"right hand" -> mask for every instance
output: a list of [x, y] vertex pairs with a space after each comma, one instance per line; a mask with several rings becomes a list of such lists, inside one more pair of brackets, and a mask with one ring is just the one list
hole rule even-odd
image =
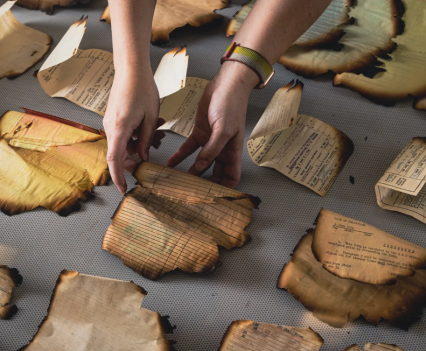
[[128, 74], [116, 74], [113, 84], [103, 124], [105, 129], [108, 143], [107, 159], [112, 179], [119, 191], [123, 194], [127, 191], [127, 186], [123, 172], [124, 169], [131, 169], [136, 166], [137, 162], [127, 157], [137, 153], [142, 160], [148, 161], [149, 155], [149, 149], [151, 145], [157, 146], [165, 135], [162, 131], [155, 132], [156, 128], [163, 123], [158, 121], [159, 107], [159, 94], [150, 68], [146, 69], [138, 69], [130, 69]]

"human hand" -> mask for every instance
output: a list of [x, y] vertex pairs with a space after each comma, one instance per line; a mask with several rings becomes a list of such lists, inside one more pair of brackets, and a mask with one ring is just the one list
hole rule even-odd
[[251, 91], [260, 79], [251, 69], [240, 63], [228, 61], [224, 62], [218, 74], [207, 86], [198, 106], [195, 125], [192, 133], [186, 141], [168, 161], [166, 165], [173, 168], [201, 147], [203, 147], [196, 158], [194, 165], [189, 169], [189, 173], [198, 176], [205, 172], [214, 161], [213, 174], [209, 180], [235, 189], [241, 177], [241, 161], [245, 131], [245, 124], [248, 99]]
[[149, 149], [151, 145], [158, 146], [161, 140], [166, 134], [162, 131], [154, 132], [158, 126], [162, 124], [158, 119], [159, 107], [159, 98], [158, 91], [149, 66], [147, 69], [129, 69], [129, 74], [124, 73], [116, 74], [109, 99], [106, 114], [103, 122], [108, 142], [108, 148], [107, 159], [112, 179], [120, 192], [125, 193], [127, 189], [127, 185], [123, 173], [123, 169], [133, 169], [136, 165], [136, 161], [127, 157], [137, 152], [140, 158], [147, 161], [149, 157]]

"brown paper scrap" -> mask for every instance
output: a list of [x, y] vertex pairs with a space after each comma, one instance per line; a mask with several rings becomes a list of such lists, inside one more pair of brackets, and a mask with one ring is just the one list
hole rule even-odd
[[63, 124], [60, 118], [38, 113], [9, 111], [0, 118], [0, 181], [0, 210], [9, 215], [17, 214], [41, 206], [65, 216], [80, 207], [79, 200], [84, 200], [91, 196], [92, 188], [96, 185], [105, 185], [109, 179], [106, 160], [107, 146], [106, 138], [94, 129], [76, 124], [65, 120]]
[[228, 329], [221, 343], [219, 351], [281, 351], [285, 350], [298, 351], [319, 351], [324, 342], [321, 336], [309, 328], [301, 328], [272, 325], [274, 324], [259, 323], [248, 320], [240, 320], [232, 323]]
[[256, 165], [275, 169], [296, 182], [305, 186], [322, 196], [326, 195], [351, 155], [353, 151], [353, 143], [344, 133], [329, 125], [313, 117], [297, 114], [303, 90], [303, 85], [300, 81], [292, 82], [281, 88], [276, 92], [254, 129], [247, 143], [248, 152], [251, 158]]
[[159, 314], [141, 307], [142, 302], [146, 295], [145, 291], [134, 283], [81, 274], [75, 271], [63, 271], [59, 277], [51, 299], [48, 314], [31, 342], [20, 350], [31, 351], [45, 351], [53, 348], [57, 351], [88, 351], [97, 350], [120, 351], [167, 351], [172, 350], [169, 342], [164, 337], [165, 331]]
[[378, 182], [375, 188], [377, 203], [381, 208], [406, 214], [426, 223], [426, 138], [420, 137], [412, 139], [401, 152]]
[[17, 269], [12, 268], [12, 269], [4, 265], [0, 265], [0, 319], [9, 319], [16, 313], [18, 309], [16, 305], [11, 304], [13, 289], [20, 285], [23, 279], [19, 273]]
[[[322, 16], [308, 30], [303, 36], [280, 57], [279, 62], [292, 71], [306, 77], [310, 77], [326, 73], [330, 71], [337, 73], [362, 71], [371, 65], [377, 63], [378, 57], [391, 52], [396, 48], [396, 44], [390, 40], [401, 33], [404, 27], [401, 19], [402, 11], [399, 0], [368, 0], [355, 2], [342, 0], [333, 0]], [[253, 0], [241, 10], [228, 28], [228, 33], [232, 34], [239, 28], [254, 4]]]
[[36, 63], [41, 60], [50, 47], [52, 40], [50, 36], [46, 34], [31, 28], [19, 22], [13, 15], [10, 10], [16, 1], [6, 1], [0, 8], [0, 78], [5, 76], [9, 78], [15, 77], [20, 75], [26, 71]]
[[347, 278], [370, 284], [386, 284], [395, 283], [400, 276], [413, 276], [419, 268], [426, 267], [426, 249], [399, 238], [367, 224], [338, 214], [322, 208], [318, 219], [312, 246], [313, 253], [317, 260], [322, 263], [325, 269], [341, 278]]
[[[350, 23], [349, 11], [354, 1], [352, 0], [332, 0], [330, 4], [324, 12], [318, 19], [294, 44], [304, 47], [313, 47], [328, 44], [337, 41], [344, 35], [344, 31], [340, 27], [341, 25]], [[252, 0], [245, 4], [240, 11], [235, 14], [229, 23], [226, 34], [228, 36], [235, 35], [250, 12], [257, 0]]]
[[403, 18], [405, 25], [403, 33], [392, 40], [393, 44], [398, 48], [385, 59], [379, 59], [380, 68], [385, 70], [375, 75], [372, 79], [366, 76], [349, 73], [345, 73], [338, 75], [334, 78], [334, 85], [342, 84], [358, 92], [372, 101], [386, 105], [393, 105], [396, 101], [404, 99], [409, 96], [422, 97], [426, 96], [426, 71], [424, 68], [426, 65], [426, 23], [424, 20], [426, 17], [426, 1], [422, 0], [403, 0], [406, 9]]
[[156, 279], [167, 272], [177, 269], [190, 273], [205, 273], [213, 271], [219, 264], [218, 244], [228, 249], [244, 245], [250, 238], [245, 228], [251, 221], [252, 210], [261, 202], [258, 198], [218, 185], [206, 180], [169, 168], [143, 161], [134, 173], [139, 185], [127, 194], [112, 218], [112, 223], [105, 234], [102, 248], [121, 259], [128, 266], [148, 279]]
[[402, 349], [395, 345], [380, 343], [374, 344], [376, 343], [369, 343], [365, 344], [364, 349], [363, 349], [357, 345], [353, 345], [349, 347], [342, 351], [404, 351], [404, 349]]
[[[199, 27], [223, 19], [222, 15], [213, 12], [216, 10], [223, 9], [229, 5], [230, 0], [199, 0], [195, 1], [189, 0], [157, 0], [153, 20], [152, 28], [151, 43], [159, 45], [168, 42], [170, 39], [169, 34], [177, 28], [182, 27], [188, 24], [195, 27]], [[101, 16], [101, 20], [111, 24], [111, 20], [109, 7], [107, 7]]]
[[418, 270], [414, 276], [400, 276], [394, 285], [367, 284], [348, 279], [343, 279], [327, 271], [321, 263], [317, 261], [312, 251], [312, 245], [315, 235], [315, 230], [310, 230], [300, 241], [293, 252], [291, 261], [285, 265], [278, 280], [278, 288], [285, 289], [304, 305], [315, 317], [331, 326], [339, 328], [361, 316], [371, 323], [377, 325], [381, 319], [387, 320], [392, 325], [406, 330], [422, 316], [422, 308], [426, 306], [426, 270]]
[[17, 0], [17, 5], [33, 10], [40, 10], [50, 15], [53, 14], [54, 7], [57, 6], [66, 7], [70, 7], [77, 4], [86, 4], [90, 2], [90, 0]]
[[[84, 108], [103, 116], [105, 115], [106, 109], [115, 74], [113, 59], [113, 54], [107, 51], [96, 49], [80, 50], [79, 45], [85, 33], [87, 18], [82, 18], [72, 25], [39, 70], [37, 77], [43, 90], [51, 97], [62, 97]], [[183, 88], [185, 84], [188, 62], [188, 57], [186, 53], [186, 47], [176, 48], [164, 55], [158, 67], [154, 77], [159, 93], [159, 97], [162, 98]]]

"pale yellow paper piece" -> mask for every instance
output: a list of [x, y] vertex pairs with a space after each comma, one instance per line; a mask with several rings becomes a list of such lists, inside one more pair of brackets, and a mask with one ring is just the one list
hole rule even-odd
[[16, 1], [6, 1], [0, 8], [0, 79], [5, 76], [10, 78], [18, 76], [26, 71], [41, 59], [49, 49], [52, 40], [50, 36], [46, 34], [31, 28], [19, 22], [13, 15], [10, 10]]
[[298, 80], [294, 85], [292, 82], [277, 91], [253, 131], [247, 143], [248, 152], [254, 163], [259, 166], [272, 168], [287, 176], [291, 179], [307, 187], [322, 196], [326, 195], [342, 169], [353, 152], [353, 143], [344, 133], [329, 125], [313, 117], [297, 114], [304, 85]]
[[394, 161], [378, 182], [375, 187], [377, 203], [380, 207], [388, 210], [400, 212], [413, 217], [426, 224], [426, 138], [422, 138], [418, 137], [411, 140]]
[[[191, 0], [157, 0], [153, 20], [152, 26], [151, 43], [156, 44], [163, 44], [170, 40], [169, 34], [177, 28], [182, 27], [188, 24], [195, 27], [199, 27], [223, 19], [222, 15], [216, 13], [213, 11], [227, 7], [230, 1], [228, 0], [199, 0], [195, 1]], [[109, 7], [107, 7], [101, 16], [101, 20], [111, 24], [111, 20]]]
[[76, 3], [83, 4], [87, 4], [91, 0], [17, 0], [17, 5], [33, 10], [40, 10], [48, 14], [52, 14], [55, 6], [69, 7], [78, 4]]
[[47, 317], [30, 343], [21, 350], [28, 351], [42, 351], [51, 350], [53, 346], [55, 351], [91, 351], [95, 350], [122, 351], [171, 351], [170, 343], [165, 339], [160, 314], [141, 307], [142, 302], [146, 295], [145, 291], [134, 283], [81, 274], [75, 271], [63, 271], [59, 277], [50, 304]]
[[[51, 97], [62, 97], [84, 108], [103, 116], [105, 115], [106, 109], [115, 74], [113, 59], [113, 54], [107, 51], [96, 49], [80, 50], [78, 48], [85, 31], [87, 19], [82, 18], [72, 25], [43, 65], [38, 73], [38, 79], [44, 91]], [[176, 48], [164, 55], [154, 76], [155, 81], [161, 98], [180, 90], [184, 87], [188, 63], [188, 57], [186, 53], [186, 47]]]
[[290, 262], [285, 265], [278, 280], [278, 287], [285, 289], [290, 293], [320, 320], [334, 327], [342, 327], [348, 322], [353, 321], [362, 315], [370, 323], [377, 325], [381, 319], [385, 319], [392, 325], [406, 330], [415, 322], [421, 318], [422, 310], [426, 305], [426, 270], [418, 270], [413, 277], [403, 276], [399, 277], [394, 285], [367, 284], [348, 279], [343, 279], [327, 271], [315, 257], [312, 251], [312, 245], [315, 234], [315, 230], [310, 230], [300, 241], [294, 251]]
[[79, 200], [84, 200], [91, 196], [92, 188], [96, 185], [105, 185], [109, 179], [106, 160], [107, 144], [105, 136], [87, 130], [93, 129], [65, 120], [47, 115], [43, 117], [38, 114], [9, 111], [0, 118], [0, 183], [0, 208], [4, 213], [11, 215], [31, 210], [39, 206], [44, 207], [64, 216], [79, 208]]
[[386, 344], [382, 343], [369, 343], [365, 344], [364, 349], [363, 349], [357, 345], [353, 345], [349, 347], [344, 349], [343, 351], [404, 351], [404, 349], [402, 349], [395, 345]]
[[426, 97], [422, 97], [422, 98], [416, 100], [415, 104], [414, 105], [415, 108], [417, 109], [426, 110]]
[[321, 336], [309, 328], [300, 328], [261, 323], [254, 322], [250, 320], [240, 320], [232, 323], [228, 329], [221, 343], [219, 351], [285, 351], [289, 350], [294, 351], [319, 351], [324, 342]]
[[188, 138], [190, 134], [191, 134], [195, 124], [195, 120], [199, 101], [200, 100], [209, 81], [204, 79], [193, 77], [188, 77], [186, 80], [186, 86], [179, 91], [160, 100], [160, 107], [159, 118], [165, 119], [165, 123], [158, 130], [169, 130]]
[[398, 277], [415, 275], [417, 269], [426, 266], [426, 249], [394, 236], [370, 225], [341, 215], [322, 208], [318, 218], [312, 248], [313, 253], [319, 262], [323, 264], [324, 268], [330, 272], [342, 278], [347, 278], [370, 284], [384, 284], [395, 283]]
[[16, 269], [11, 269], [4, 265], [0, 265], [0, 319], [9, 319], [18, 311], [16, 305], [11, 304], [13, 289], [20, 285], [22, 282], [22, 277]]
[[244, 245], [250, 238], [245, 228], [251, 221], [252, 210], [257, 207], [260, 200], [251, 196], [219, 185], [192, 175], [148, 162], [143, 162], [134, 173], [139, 185], [127, 194], [112, 218], [112, 223], [104, 237], [102, 248], [121, 259], [125, 264], [148, 279], [156, 279], [167, 272], [177, 269], [190, 273], [204, 273], [213, 271], [219, 264], [218, 244], [228, 249]]
[[[297, 45], [310, 47], [311, 46], [324, 45], [336, 41], [341, 38], [344, 32], [339, 26], [350, 22], [349, 9], [353, 2], [353, 0], [332, 0], [330, 4], [322, 15], [318, 19], [295, 43]], [[256, 2], [256, 0], [252, 0], [244, 5], [240, 11], [235, 14], [229, 23], [226, 34], [228, 36], [236, 34]]]
[[380, 67], [386, 71], [376, 74], [372, 79], [362, 75], [347, 73], [337, 75], [334, 79], [334, 84], [343, 84], [364, 96], [376, 102], [388, 105], [392, 105], [397, 101], [406, 98], [411, 95], [417, 97], [424, 97], [426, 94], [426, 71], [424, 68], [426, 65], [426, 20], [426, 0], [403, 0], [406, 10], [403, 17], [405, 25], [404, 31], [393, 40], [394, 45], [397, 45], [397, 49], [390, 55], [390, 59], [379, 59]]

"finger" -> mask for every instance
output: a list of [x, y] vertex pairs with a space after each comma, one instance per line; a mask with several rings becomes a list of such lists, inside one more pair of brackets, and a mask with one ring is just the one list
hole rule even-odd
[[167, 162], [167, 167], [174, 167], [181, 163], [181, 162], [196, 151], [200, 146], [196, 141], [192, 134], [188, 137], [188, 138], [181, 146], [176, 152], [177, 153], [173, 154]]
[[133, 173], [138, 163], [135, 160], [128, 158], [123, 161], [123, 166], [126, 171], [130, 173]]
[[241, 158], [236, 162], [225, 166], [223, 172], [223, 178], [220, 184], [227, 187], [234, 189], [238, 184], [240, 180], [241, 176]]
[[216, 161], [214, 164], [213, 172], [212, 176], [209, 177], [209, 180], [215, 183], [220, 184], [222, 184], [221, 183], [223, 179], [224, 167], [225, 167], [223, 163], [221, 161], [217, 160]]
[[148, 161], [149, 157], [149, 149], [152, 143], [156, 125], [157, 121], [151, 118], [145, 118], [141, 126], [140, 134], [139, 134], [137, 147], [139, 156], [143, 161]]
[[118, 133], [115, 131], [116, 134], [112, 136], [108, 139], [108, 143], [107, 160], [109, 167], [110, 173], [113, 181], [117, 187], [119, 191], [123, 194], [127, 191], [127, 185], [123, 173], [123, 162], [126, 157], [127, 151], [127, 140], [125, 136], [121, 137], [122, 133]]
[[198, 171], [195, 167], [195, 165], [192, 165], [188, 171], [188, 173], [199, 177], [201, 176], [208, 171], [213, 164], [212, 162], [207, 168], [202, 171]]
[[208, 167], [216, 158], [221, 152], [231, 138], [231, 137], [225, 129], [220, 129], [216, 130], [213, 130], [212, 134], [209, 140], [201, 150], [197, 157], [195, 161], [195, 167], [197, 171], [202, 171]]

